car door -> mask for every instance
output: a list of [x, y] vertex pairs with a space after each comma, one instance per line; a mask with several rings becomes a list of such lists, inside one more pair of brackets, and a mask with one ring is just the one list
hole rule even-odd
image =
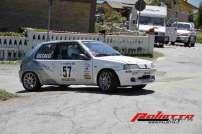
[[[57, 71], [58, 65], [58, 60], [56, 58], [56, 53], [57, 44], [55, 43], [48, 43], [41, 46], [36, 54], [35, 59], [35, 63], [37, 64], [37, 68], [36, 70], [39, 75], [40, 79], [41, 79], [43, 84], [51, 85], [54, 84], [61, 84], [60, 77], [58, 75], [59, 72]], [[35, 68], [34, 66], [33, 68]]]
[[58, 71], [59, 76], [58, 76], [61, 82], [62, 83], [66, 85], [77, 84], [91, 84], [92, 82], [92, 61], [89, 57], [85, 51], [79, 43], [75, 41], [76, 42], [64, 42], [59, 44], [58, 46], [59, 46], [57, 50], [58, 52]]

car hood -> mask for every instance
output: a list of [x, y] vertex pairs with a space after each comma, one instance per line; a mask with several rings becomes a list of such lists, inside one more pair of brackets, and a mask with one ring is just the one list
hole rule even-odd
[[150, 61], [137, 58], [130, 57], [126, 56], [106, 56], [104, 57], [96, 57], [96, 59], [101, 60], [115, 62], [119, 62], [125, 64], [149, 64], [153, 63]]

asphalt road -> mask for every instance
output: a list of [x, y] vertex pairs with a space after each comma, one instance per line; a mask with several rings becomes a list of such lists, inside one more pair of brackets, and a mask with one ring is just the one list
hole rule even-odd
[[[168, 46], [165, 48], [157, 48], [156, 51], [159, 51], [165, 54], [165, 57], [160, 59], [155, 62], [158, 70], [157, 75], [157, 80], [154, 84], [149, 85], [143, 90], [119, 89], [118, 92], [110, 95], [100, 93], [100, 91], [95, 87], [75, 86], [70, 88], [64, 89], [56, 87], [46, 87], [38, 92], [25, 92], [19, 82], [17, 72], [19, 66], [9, 65], [0, 65], [0, 87], [11, 92], [17, 92], [18, 95], [23, 96], [4, 102], [0, 102], [0, 133], [3, 134], [106, 134], [174, 134], [202, 134], [202, 51], [202, 45], [198, 45], [194, 48], [187, 48], [176, 46]], [[195, 116], [192, 121], [184, 121], [178, 124], [149, 124], [146, 122], [141, 122], [131, 123], [130, 120], [137, 112], [144, 112], [154, 114], [158, 111], [170, 114], [194, 114]]]

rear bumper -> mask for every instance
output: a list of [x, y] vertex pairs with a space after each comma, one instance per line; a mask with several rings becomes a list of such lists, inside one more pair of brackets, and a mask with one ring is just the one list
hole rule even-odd
[[130, 86], [141, 85], [150, 83], [155, 81], [155, 75], [156, 69], [138, 69], [136, 70], [126, 70], [116, 71], [117, 74], [119, 78], [120, 82], [120, 86]]

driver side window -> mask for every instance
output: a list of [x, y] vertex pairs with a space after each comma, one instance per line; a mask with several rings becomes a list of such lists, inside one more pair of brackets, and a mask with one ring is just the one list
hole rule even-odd
[[58, 57], [57, 55], [57, 59], [63, 60], [67, 59], [65, 60], [78, 60], [82, 59], [80, 57], [81, 54], [84, 54], [84, 50], [81, 47], [79, 43], [75, 42], [63, 42], [65, 43], [60, 43], [58, 44], [56, 49]]

